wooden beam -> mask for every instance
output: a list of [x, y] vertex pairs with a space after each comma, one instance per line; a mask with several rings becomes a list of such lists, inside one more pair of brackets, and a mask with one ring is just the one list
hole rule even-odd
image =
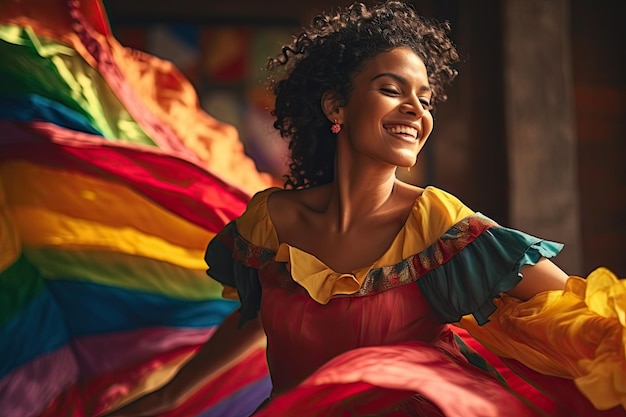
[[510, 221], [512, 226], [540, 237], [565, 243], [567, 248], [554, 261], [571, 274], [581, 274], [582, 263], [578, 184], [577, 179], [577, 151], [573, 95], [569, 22], [569, 4], [567, 0], [505, 0], [503, 12], [506, 128], [508, 144], [509, 172]]

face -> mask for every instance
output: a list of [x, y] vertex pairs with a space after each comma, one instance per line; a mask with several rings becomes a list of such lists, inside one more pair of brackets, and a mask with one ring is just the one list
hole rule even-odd
[[433, 119], [430, 109], [432, 93], [429, 85], [427, 72], [423, 61], [409, 48], [397, 48], [390, 51], [381, 53], [366, 63], [362, 70], [353, 77], [353, 90], [348, 102], [339, 112], [343, 126], [338, 139], [347, 141], [350, 149], [358, 154], [382, 163], [396, 166], [409, 167], [415, 164], [418, 154], [423, 147], [433, 128]]

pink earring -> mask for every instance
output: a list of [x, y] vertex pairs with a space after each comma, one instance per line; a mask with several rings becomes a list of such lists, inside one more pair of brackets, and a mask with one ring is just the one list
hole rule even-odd
[[331, 127], [331, 132], [334, 134], [338, 134], [341, 130], [341, 126], [338, 122], [337, 124], [337, 120], [335, 118], [334, 122]]

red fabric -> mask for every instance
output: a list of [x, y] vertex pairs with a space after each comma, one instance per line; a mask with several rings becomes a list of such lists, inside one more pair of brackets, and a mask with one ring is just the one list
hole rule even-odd
[[111, 179], [127, 185], [176, 214], [216, 234], [227, 222], [241, 214], [245, 209], [249, 196], [238, 189], [226, 183], [201, 167], [171, 153], [166, 153], [154, 148], [134, 146], [107, 141], [97, 136], [65, 129], [52, 124], [43, 122], [21, 123], [3, 120], [0, 124], [2, 151], [0, 161], [21, 159], [58, 169], [75, 170], [97, 177]]
[[[56, 0], [30, 1], [3, 1], [0, 10], [0, 22], [22, 24], [35, 22], [35, 30], [42, 34], [55, 39], [63, 40], [66, 35], [72, 32], [72, 19], [69, 13], [68, 0]], [[92, 27], [98, 32], [106, 36], [113, 35], [102, 2], [98, 1], [84, 1], [76, 2], [78, 9]]]
[[502, 359], [489, 351], [468, 334], [464, 329], [454, 328], [454, 332], [460, 336], [467, 344], [497, 369], [512, 389], [532, 402], [553, 417], [626, 417], [626, 411], [621, 408], [601, 411], [596, 409], [579, 391], [572, 380], [544, 375], [531, 370], [517, 361], [510, 359]]
[[277, 397], [255, 415], [255, 417], [278, 416], [348, 416], [391, 415], [432, 416], [433, 410], [447, 417], [471, 417], [486, 416], [531, 417], [544, 415], [541, 411], [511, 391], [492, 376], [457, 358], [440, 348], [428, 343], [412, 342], [401, 344], [354, 349], [332, 360], [297, 387]]
[[239, 389], [266, 377], [268, 373], [265, 357], [265, 348], [258, 348], [245, 356], [245, 359], [235, 365], [208, 383], [190, 397], [187, 401], [176, 408], [168, 412], [161, 415], [161, 417], [189, 417], [194, 416], [226, 399]]
[[[124, 396], [142, 379], [158, 368], [198, 349], [201, 345], [180, 348], [166, 353], [157, 355], [148, 361], [85, 381], [74, 385], [54, 400], [39, 417], [92, 417], [104, 414], [116, 400]], [[192, 417], [227, 398], [239, 389], [266, 377], [268, 371], [265, 361], [265, 349], [258, 348], [247, 355], [239, 362], [233, 364], [224, 372], [206, 383], [182, 405], [160, 416], [164, 417]]]
[[[556, 377], [541, 374], [530, 369], [515, 360], [509, 359], [503, 359], [504, 365], [513, 370], [514, 374], [523, 381], [528, 381], [534, 386], [545, 396], [554, 401], [554, 408], [550, 415], [557, 417], [626, 417], [626, 410], [619, 406], [609, 410], [596, 410], [593, 406], [590, 401], [585, 398], [577, 388], [574, 381]], [[571, 411], [575, 409], [575, 413]]]
[[272, 271], [271, 262], [267, 270], [259, 270], [263, 294], [261, 305], [261, 316], [268, 339], [268, 360], [275, 392], [280, 392], [296, 385], [333, 357], [358, 347], [394, 344], [410, 340], [417, 340], [449, 346], [453, 344], [450, 333], [432, 313], [416, 285], [406, 285], [371, 296], [336, 298], [326, 305], [321, 305], [304, 294], [293, 293], [283, 287], [277, 273]]
[[259, 412], [259, 416], [349, 416], [396, 413], [415, 416], [524, 416], [547, 415], [559, 417], [624, 417], [624, 410], [597, 411], [579, 392], [572, 381], [537, 375], [522, 366], [522, 375], [529, 378], [535, 385], [530, 384], [514, 373], [497, 357], [480, 345], [465, 332], [459, 329], [458, 334], [501, 373], [508, 384], [504, 385], [491, 375], [468, 363], [458, 350], [448, 327], [440, 324], [416, 285], [405, 285], [366, 297], [336, 297], [324, 306], [315, 302], [290, 278], [285, 268], [275, 262], [269, 262], [259, 268], [259, 277], [262, 287], [261, 317], [268, 336], [268, 359], [274, 386], [274, 399]]
[[[339, 356], [328, 363], [298, 386], [276, 397], [257, 413], [254, 417], [285, 416], [363, 416], [378, 415], [390, 417], [400, 416], [439, 417], [517, 416], [586, 417], [624, 417], [626, 413], [621, 407], [603, 411], [594, 409], [590, 402], [577, 390], [573, 381], [539, 374], [512, 360], [501, 360], [480, 345], [462, 330], [458, 330], [459, 336], [498, 369], [508, 383], [508, 387], [500, 383], [490, 376], [441, 349], [429, 344], [416, 342], [395, 345], [356, 349]], [[507, 365], [521, 375], [524, 379], [512, 371]]]
[[259, 271], [263, 292], [261, 315], [268, 338], [268, 359], [276, 396], [266, 407], [259, 411], [259, 416], [325, 416], [392, 415], [464, 417], [498, 415], [531, 417], [543, 415], [542, 411], [512, 391], [493, 376], [468, 363], [457, 349], [452, 332], [436, 318], [416, 285], [405, 285], [366, 297], [337, 297], [324, 306], [316, 302], [283, 279], [275, 263], [271, 262]]
[[88, 381], [79, 382], [71, 387], [53, 401], [39, 417], [92, 417], [100, 415], [107, 411], [114, 402], [123, 397], [142, 379], [165, 364], [177, 360], [193, 351], [197, 350], [199, 346], [184, 347], [158, 355], [145, 362], [136, 365], [103, 375]]
[[497, 370], [511, 388], [518, 393], [531, 401], [552, 416], [557, 416], [561, 414], [555, 414], [557, 406], [555, 401], [540, 391], [535, 387], [517, 375], [509, 368], [505, 365], [499, 357], [488, 350], [472, 337], [468, 332], [463, 329], [454, 327], [452, 331], [462, 338], [465, 343], [474, 350]]

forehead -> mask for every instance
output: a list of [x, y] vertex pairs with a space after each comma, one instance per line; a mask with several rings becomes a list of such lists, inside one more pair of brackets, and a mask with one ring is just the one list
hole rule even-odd
[[425, 65], [420, 57], [411, 49], [405, 47], [401, 47], [380, 53], [366, 63], [355, 78], [359, 78], [363, 81], [384, 73], [392, 73], [400, 75], [408, 80], [428, 86], [428, 75]]

